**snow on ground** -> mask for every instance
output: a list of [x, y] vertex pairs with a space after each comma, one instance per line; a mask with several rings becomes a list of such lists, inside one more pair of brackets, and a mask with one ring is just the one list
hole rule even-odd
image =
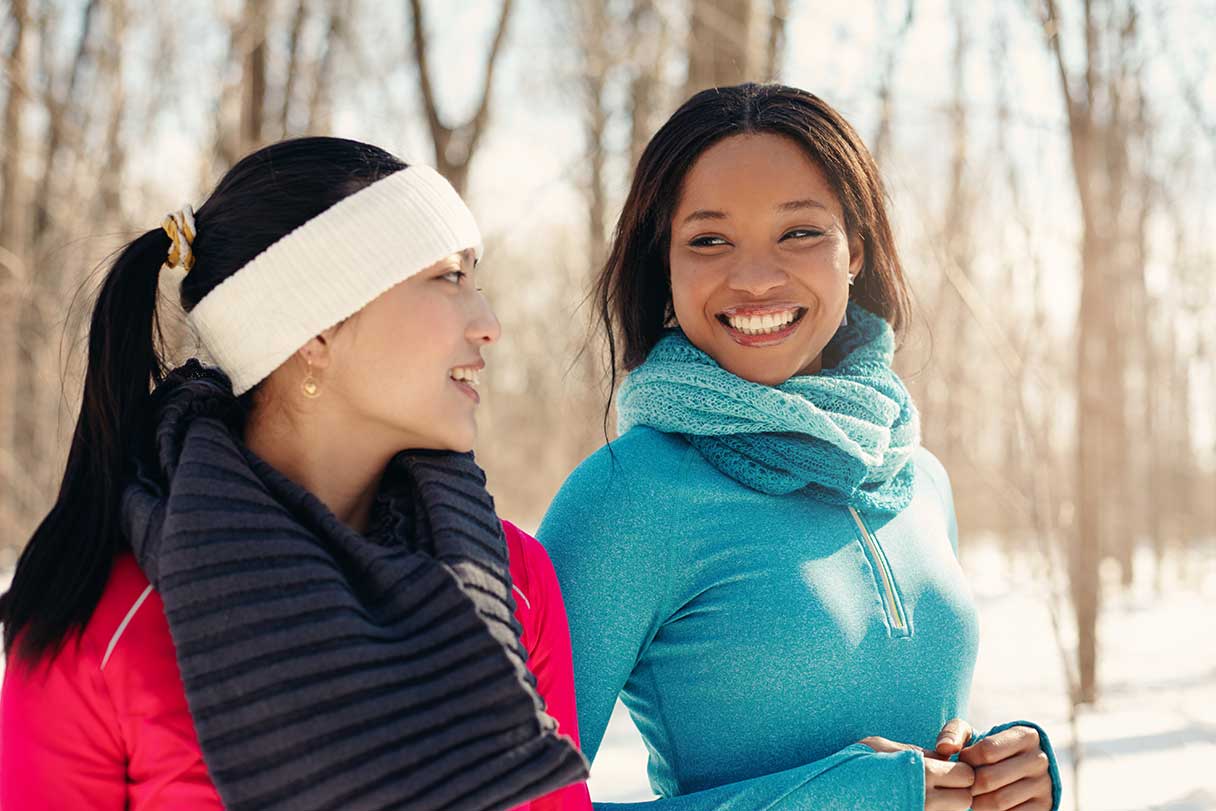
[[[963, 549], [962, 558], [978, 602], [981, 624], [981, 644], [972, 693], [970, 720], [980, 730], [1008, 720], [1031, 719], [1049, 731], [1059, 759], [1065, 785], [1062, 809], [1074, 809], [1077, 798], [1083, 811], [1216, 811], [1216, 610], [1216, 547], [1163, 566], [1162, 595], [1155, 594], [1153, 561], [1147, 553], [1137, 557], [1137, 582], [1125, 593], [1109, 578], [1106, 588], [1109, 595], [1099, 629], [1101, 700], [1084, 712], [1078, 723], [1081, 757], [1079, 784], [1071, 768], [1076, 751], [1069, 728], [1066, 683], [1046, 607], [1047, 591], [1027, 559], [1008, 560], [989, 542]], [[599, 802], [651, 799], [646, 779], [646, 753], [627, 713], [619, 704], [592, 770], [591, 794]], [[1067, 644], [1072, 644], [1076, 634], [1066, 626]]]
[[[1060, 760], [1065, 786], [1063, 809], [1073, 809], [1077, 786], [1083, 811], [1216, 811], [1216, 590], [1216, 543], [1183, 559], [1175, 557], [1163, 568], [1160, 595], [1154, 588], [1155, 573], [1151, 556], [1139, 555], [1136, 584], [1125, 592], [1110, 578], [1105, 589], [1108, 596], [1100, 626], [1100, 701], [1079, 718], [1081, 763], [1078, 782], [1071, 768], [1077, 749], [1070, 733], [1064, 678], [1046, 607], [1046, 589], [1027, 558], [1006, 559], [991, 542], [963, 547], [963, 563], [978, 599], [982, 633], [969, 719], [978, 729], [1018, 718], [1032, 719], [1049, 730]], [[627, 714], [619, 705], [593, 768], [591, 787], [593, 798], [604, 801], [652, 798], [646, 779], [646, 753]], [[2, 573], [0, 587], [8, 582], [8, 573]]]

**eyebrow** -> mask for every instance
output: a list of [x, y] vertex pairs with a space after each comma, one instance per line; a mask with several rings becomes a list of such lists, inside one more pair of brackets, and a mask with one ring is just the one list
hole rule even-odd
[[790, 201], [777, 205], [776, 210], [784, 212], [812, 208], [827, 210], [827, 206], [816, 200], [808, 198], [799, 200]]
[[718, 220], [727, 219], [727, 215], [721, 211], [700, 209], [692, 212], [682, 221], [686, 224], [690, 222], [704, 220]]
[[[777, 205], [775, 209], [780, 212], [787, 212], [808, 209], [817, 209], [828, 210], [827, 206], [816, 200], [808, 198], [798, 200], [788, 201]], [[716, 210], [699, 209], [692, 212], [683, 220], [683, 224], [696, 221], [709, 220], [720, 220], [727, 219], [728, 215], [724, 212]]]

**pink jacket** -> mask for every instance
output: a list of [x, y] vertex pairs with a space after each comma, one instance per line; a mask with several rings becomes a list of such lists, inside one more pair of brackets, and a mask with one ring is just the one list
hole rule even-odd
[[[40, 663], [33, 672], [15, 661], [6, 669], [0, 701], [0, 807], [7, 811], [77, 811], [81, 809], [217, 811], [223, 807], [207, 773], [189, 713], [162, 604], [130, 553], [117, 559], [102, 598], [79, 639], [69, 641], [55, 658]], [[504, 520], [522, 640], [549, 714], [557, 719], [560, 732], [578, 741], [569, 629], [558, 582], [546, 552], [536, 540]], [[587, 785], [581, 782], [523, 806], [534, 811], [591, 811]]]

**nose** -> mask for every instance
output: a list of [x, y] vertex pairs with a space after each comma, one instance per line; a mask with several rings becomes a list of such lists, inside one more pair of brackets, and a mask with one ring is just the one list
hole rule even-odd
[[484, 295], [478, 294], [477, 298], [479, 302], [476, 313], [470, 322], [466, 335], [470, 342], [481, 345], [489, 345], [498, 341], [501, 336], [501, 325], [488, 301]]
[[730, 273], [728, 283], [731, 289], [757, 297], [761, 297], [786, 283], [788, 279], [787, 274], [771, 259], [755, 257], [739, 263]]

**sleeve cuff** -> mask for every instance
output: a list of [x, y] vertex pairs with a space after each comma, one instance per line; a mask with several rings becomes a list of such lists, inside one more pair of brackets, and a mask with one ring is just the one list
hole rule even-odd
[[867, 745], [859, 742], [846, 747], [841, 753], [855, 753], [886, 762], [895, 770], [887, 789], [891, 803], [890, 808], [902, 811], [924, 811], [926, 790], [925, 783], [925, 770], [922, 750], [914, 750], [877, 753]]

